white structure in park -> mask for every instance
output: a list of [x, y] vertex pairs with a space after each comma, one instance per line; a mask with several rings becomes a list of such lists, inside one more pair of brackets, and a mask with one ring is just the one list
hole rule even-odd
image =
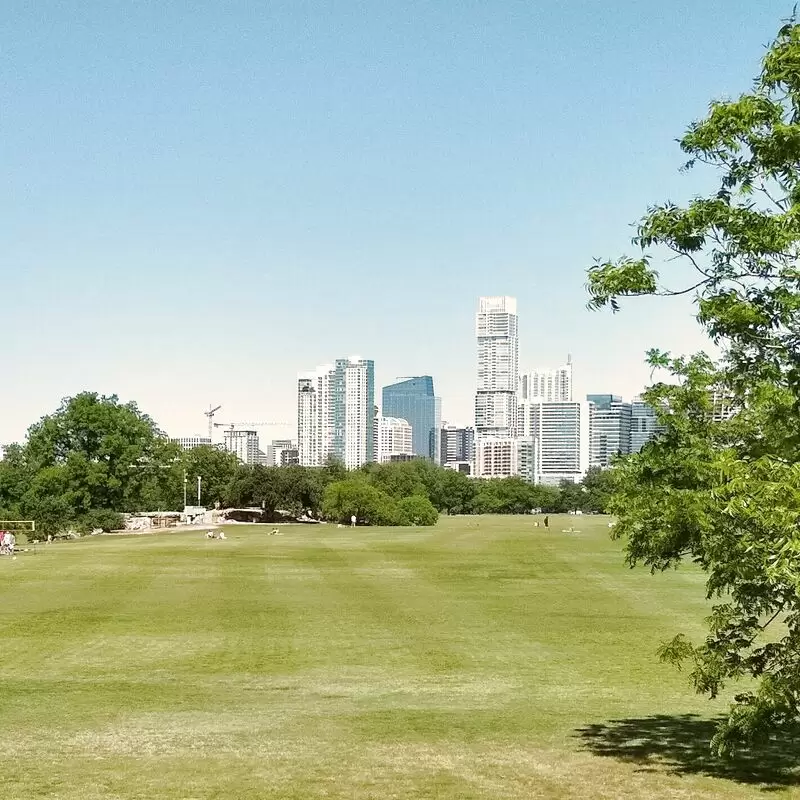
[[588, 469], [590, 453], [590, 420], [591, 408], [588, 402], [525, 400], [519, 406], [520, 429], [522, 440], [526, 442], [520, 461], [521, 473], [529, 480], [536, 483], [557, 485], [563, 480], [580, 481]]
[[477, 390], [475, 404], [476, 469], [477, 477], [503, 477], [516, 474], [516, 451], [519, 362], [518, 320], [516, 299], [512, 297], [480, 297], [476, 316], [477, 362]]
[[209, 437], [199, 436], [173, 438], [172, 441], [177, 444], [184, 450], [191, 450], [200, 446], [209, 446], [213, 443]]
[[345, 359], [338, 359], [331, 365], [320, 366], [315, 372], [301, 375], [298, 379], [298, 462], [304, 466], [322, 466], [331, 456], [340, 459], [348, 469], [354, 469], [374, 459], [375, 446], [374, 437], [374, 365], [372, 361], [355, 356]]
[[414, 456], [413, 430], [411, 425], [406, 420], [393, 417], [376, 416], [375, 421], [375, 461], [382, 463], [391, 461], [393, 456], [403, 455]]
[[533, 400], [538, 399], [550, 402], [564, 402], [573, 400], [573, 369], [571, 356], [568, 356], [567, 363], [555, 369], [538, 369], [522, 375], [521, 384], [521, 400]]
[[241, 462], [248, 465], [262, 463], [264, 456], [259, 447], [259, 438], [257, 432], [253, 430], [240, 430], [226, 429], [224, 432], [224, 449], [229, 452], [234, 453]]

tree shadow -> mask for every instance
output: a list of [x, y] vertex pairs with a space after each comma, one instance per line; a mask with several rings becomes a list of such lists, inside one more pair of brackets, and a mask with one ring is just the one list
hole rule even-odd
[[590, 724], [576, 730], [575, 734], [582, 742], [583, 748], [594, 754], [640, 765], [639, 771], [683, 775], [696, 774], [749, 784], [760, 784], [763, 791], [776, 791], [785, 787], [800, 784], [800, 737], [796, 734], [776, 738], [730, 760], [717, 759], [711, 752], [709, 745], [720, 719], [705, 719], [693, 714], [678, 715], [655, 715], [647, 717], [611, 720], [603, 724]]

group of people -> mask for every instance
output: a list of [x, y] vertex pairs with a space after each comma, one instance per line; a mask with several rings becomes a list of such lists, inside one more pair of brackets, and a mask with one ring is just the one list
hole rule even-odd
[[225, 540], [226, 538], [224, 531], [217, 532], [213, 530], [206, 531], [205, 538], [208, 539], [218, 539]]
[[11, 531], [0, 531], [0, 555], [13, 555], [14, 553], [16, 543], [15, 536]]

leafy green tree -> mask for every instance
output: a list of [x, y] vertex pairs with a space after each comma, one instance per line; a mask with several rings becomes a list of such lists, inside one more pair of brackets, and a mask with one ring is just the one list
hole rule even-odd
[[363, 477], [353, 477], [343, 481], [337, 481], [329, 484], [325, 491], [323, 506], [323, 515], [329, 520], [349, 524], [351, 516], [355, 516], [358, 522], [370, 525], [398, 525], [398, 510], [396, 501], [387, 494], [369, 483]]
[[245, 469], [234, 454], [223, 451], [215, 447], [205, 445], [182, 452], [171, 473], [173, 493], [180, 492], [180, 500], [173, 496], [170, 508], [182, 508], [183, 478], [185, 472], [188, 484], [188, 496], [189, 504], [196, 502], [197, 475], [201, 477], [201, 501], [203, 505], [210, 507], [216, 502], [224, 503], [233, 480]]
[[371, 465], [365, 470], [371, 484], [395, 499], [415, 495], [427, 496], [427, 490], [420, 477], [416, 461], [407, 462], [375, 464]]
[[454, 470], [441, 469], [437, 495], [431, 500], [437, 508], [450, 514], [467, 514], [472, 512], [472, 505], [477, 489], [477, 482], [473, 479], [464, 474]]
[[[730, 680], [748, 679], [712, 744], [723, 755], [798, 722], [800, 703], [800, 467], [800, 127], [800, 27], [792, 20], [783, 26], [763, 58], [762, 69], [750, 91], [733, 100], [712, 103], [707, 117], [691, 125], [679, 144], [689, 158], [687, 167], [699, 167], [718, 176], [715, 190], [684, 205], [665, 203], [652, 207], [639, 224], [634, 242], [641, 250], [636, 256], [594, 264], [587, 277], [592, 307], [618, 308], [622, 296], [691, 294], [697, 307], [697, 319], [723, 353], [717, 362], [702, 354], [679, 359], [653, 349], [647, 357], [651, 366], [668, 374], [645, 395], [667, 428], [662, 438], [617, 465], [610, 510], [620, 518], [614, 534], [625, 539], [628, 562], [663, 571], [690, 557], [707, 573], [707, 594], [715, 601], [705, 641], [696, 645], [680, 635], [661, 649], [662, 658], [678, 663], [689, 662], [696, 691], [716, 697]], [[662, 279], [655, 262], [663, 252], [675, 257], [663, 266], [672, 273]], [[720, 398], [736, 412], [729, 420], [720, 412]]]
[[615, 473], [613, 469], [605, 469], [598, 467], [592, 467], [582, 479], [582, 487], [584, 488], [582, 510], [598, 513], [607, 513], [614, 490], [615, 478]]
[[583, 486], [568, 480], [561, 481], [558, 493], [558, 498], [556, 502], [556, 510], [561, 513], [572, 512], [579, 510], [584, 510], [587, 504], [587, 493]]
[[398, 516], [398, 524], [405, 525], [415, 525], [430, 526], [435, 525], [438, 519], [438, 511], [427, 497], [419, 495], [413, 495], [403, 498], [397, 501]]
[[102, 396], [95, 393], [85, 392], [65, 400], [55, 413], [45, 417], [29, 429], [24, 451], [24, 460], [29, 471], [34, 474], [49, 468], [62, 468], [65, 489], [76, 503], [76, 511], [79, 515], [95, 508], [129, 511], [139, 510], [142, 487], [147, 478], [143, 465], [161, 460], [162, 450], [168, 443], [151, 418], [139, 410], [135, 403], [121, 404], [116, 396]]
[[475, 496], [472, 502], [473, 512], [480, 514], [521, 514], [528, 513], [536, 507], [534, 487], [520, 477], [509, 477], [511, 478], [484, 480], [480, 482]]

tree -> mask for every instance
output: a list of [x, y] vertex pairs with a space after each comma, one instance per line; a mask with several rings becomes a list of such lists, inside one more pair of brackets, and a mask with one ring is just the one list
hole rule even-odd
[[[691, 125], [679, 144], [689, 158], [687, 168], [701, 167], [717, 174], [717, 190], [681, 206], [669, 202], [652, 207], [640, 222], [634, 242], [640, 249], [638, 256], [597, 263], [587, 273], [591, 307], [618, 309], [621, 297], [692, 295], [699, 321], [723, 355], [716, 361], [703, 354], [681, 359], [653, 349], [647, 356], [651, 366], [668, 374], [645, 395], [667, 428], [662, 437], [615, 467], [615, 491], [609, 509], [620, 518], [614, 535], [624, 537], [628, 562], [663, 571], [690, 557], [707, 573], [707, 594], [714, 602], [706, 641], [696, 645], [680, 635], [661, 649], [662, 659], [689, 663], [696, 691], [715, 697], [730, 680], [752, 680], [736, 698], [711, 744], [723, 755], [798, 722], [800, 703], [800, 436], [800, 46], [800, 27], [793, 18], [783, 26], [767, 51], [752, 90], [734, 100], [712, 103], [707, 117]], [[672, 256], [669, 289], [654, 265], [662, 252]], [[722, 401], [734, 414], [721, 413]]]
[[201, 477], [201, 501], [203, 505], [210, 507], [216, 502], [224, 502], [231, 483], [243, 468], [235, 454], [223, 451], [210, 445], [204, 445], [181, 453], [172, 474], [180, 480], [181, 499], [179, 503], [170, 507], [182, 507], [183, 477], [185, 473], [188, 484], [188, 496], [190, 505], [196, 499], [197, 476]]
[[420, 495], [412, 495], [401, 499], [397, 502], [398, 514], [398, 523], [404, 525], [415, 525], [430, 526], [435, 525], [438, 519], [438, 512], [428, 498]]
[[370, 525], [398, 525], [398, 509], [394, 499], [379, 489], [371, 485], [362, 477], [354, 477], [346, 480], [333, 482], [326, 488], [323, 505], [323, 515], [330, 520], [348, 524], [354, 515], [358, 522]]
[[585, 491], [582, 506], [582, 510], [600, 513], [607, 513], [613, 493], [615, 480], [615, 473], [613, 469], [604, 469], [600, 467], [591, 467], [583, 479], [582, 486]]
[[583, 510], [587, 504], [587, 496], [584, 487], [569, 480], [563, 480], [560, 485], [556, 505], [556, 510], [562, 513]]
[[473, 499], [476, 493], [476, 481], [464, 474], [455, 470], [443, 469], [441, 471], [437, 497], [431, 499], [437, 508], [450, 514], [467, 514], [471, 512]]
[[480, 514], [521, 514], [528, 513], [536, 507], [535, 500], [537, 496], [533, 486], [518, 476], [501, 479], [493, 479], [481, 481], [472, 502], [473, 512]]
[[368, 466], [365, 470], [369, 478], [370, 483], [395, 499], [417, 495], [427, 496], [426, 488], [422, 481], [415, 461], [408, 462], [373, 464]]
[[9, 447], [0, 476], [0, 503], [6, 505], [10, 500], [21, 515], [36, 519], [43, 531], [56, 533], [69, 525], [75, 524], [93, 511], [106, 510], [121, 512], [141, 510], [152, 487], [152, 467], [166, 463], [175, 456], [176, 451], [152, 420], [133, 403], [121, 404], [117, 397], [85, 392], [63, 401], [59, 409], [30, 427], [26, 443]]

